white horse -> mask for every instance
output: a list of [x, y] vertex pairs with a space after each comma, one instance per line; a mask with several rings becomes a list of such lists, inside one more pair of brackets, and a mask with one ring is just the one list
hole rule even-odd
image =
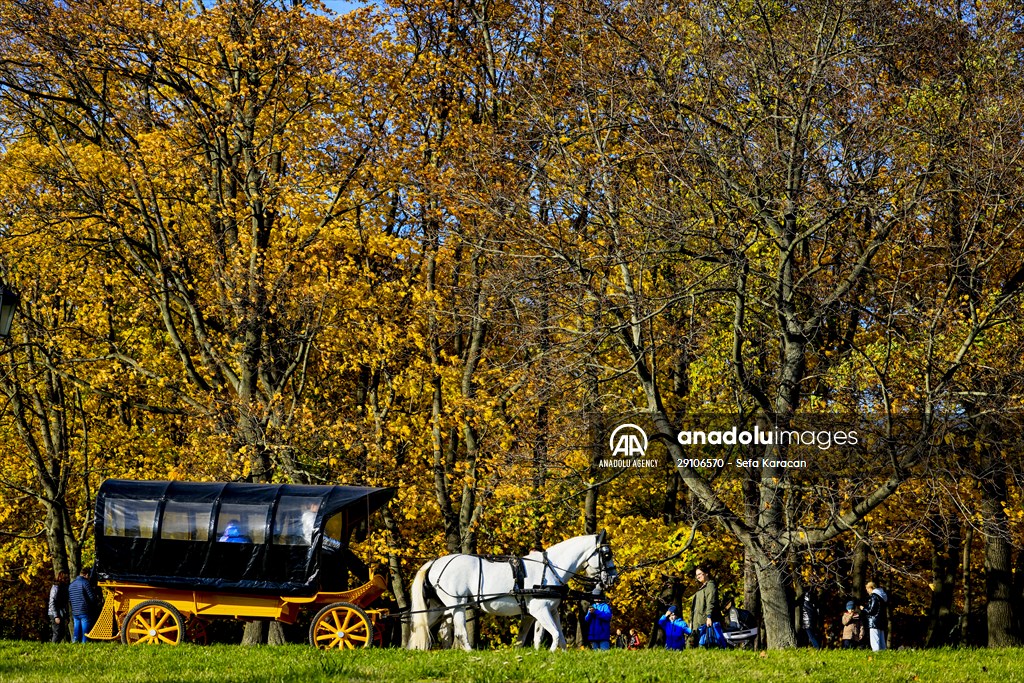
[[578, 575], [599, 579], [605, 587], [613, 585], [618, 576], [604, 530], [600, 534], [575, 537], [557, 544], [544, 551], [533, 551], [524, 558], [494, 559], [473, 555], [448, 555], [429, 562], [418, 571], [411, 588], [412, 598], [411, 632], [408, 644], [409, 649], [429, 650], [431, 643], [430, 629], [443, 615], [452, 618], [455, 639], [467, 650], [471, 650], [466, 625], [466, 609], [473, 606], [486, 613], [508, 616], [527, 614], [536, 620], [535, 648], [539, 649], [544, 630], [552, 636], [552, 651], [565, 647], [558, 608], [569, 580]]

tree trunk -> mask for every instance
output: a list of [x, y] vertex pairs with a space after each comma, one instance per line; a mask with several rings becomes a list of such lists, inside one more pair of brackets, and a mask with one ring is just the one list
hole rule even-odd
[[[779, 468], [765, 467], [762, 471], [758, 492], [760, 503], [758, 526], [762, 531], [757, 540], [758, 546], [755, 559], [765, 624], [768, 649], [796, 647], [796, 632], [792, 618], [794, 604], [790, 602], [790, 594], [787, 590], [787, 573], [783, 568], [788, 559], [789, 554], [781, 542], [784, 523], [783, 504], [785, 499], [784, 474]], [[771, 458], [784, 456], [784, 450], [778, 445], [769, 445], [766, 450], [766, 456]]]
[[600, 492], [600, 487], [595, 483], [600, 479], [601, 471], [598, 466], [604, 454], [605, 425], [600, 404], [600, 394], [597, 373], [588, 370], [584, 413], [587, 417], [588, 427], [588, 436], [590, 455], [590, 466], [588, 472], [588, 484], [584, 504], [584, 534], [592, 534], [597, 533], [597, 509]]
[[1018, 638], [1024, 638], [1024, 551], [1017, 551], [1016, 567], [1014, 574], [1016, 579], [1014, 591], [1014, 614], [1016, 619], [1015, 632]]
[[934, 513], [930, 521], [929, 529], [932, 582], [931, 603], [929, 609], [929, 622], [925, 640], [926, 646], [931, 648], [952, 645], [950, 635], [956, 619], [951, 621], [960, 543], [958, 531], [951, 534], [946, 531], [947, 527], [944, 517], [939, 513]]
[[[760, 626], [762, 618], [762, 608], [756, 563], [750, 550], [744, 549], [744, 609], [752, 613]], [[742, 487], [744, 498], [744, 516], [747, 523], [751, 528], [756, 528], [759, 503], [757, 482], [753, 470], [743, 478]], [[765, 647], [767, 642], [765, 628], [761, 625], [755, 645], [759, 649]], [[755, 455], [750, 453], [751, 458]]]
[[60, 572], [64, 572], [71, 576], [78, 575], [80, 568], [80, 562], [78, 557], [69, 557], [68, 548], [69, 535], [65, 525], [65, 516], [63, 512], [63, 505], [58, 502], [44, 502], [46, 510], [45, 521], [45, 530], [48, 547], [50, 551], [53, 570], [55, 575]]
[[[388, 552], [388, 566], [391, 589], [400, 610], [405, 610], [409, 608], [411, 601], [404, 583], [401, 562], [397, 552]], [[385, 527], [389, 532], [390, 548], [395, 549], [405, 547], [397, 522], [386, 507], [381, 510], [381, 512]], [[410, 624], [408, 619], [401, 619], [402, 644], [403, 648], [407, 644], [410, 630]]]
[[245, 622], [243, 630], [242, 645], [260, 645], [265, 643], [267, 630], [266, 627], [267, 621], [257, 620], [259, 621]]
[[860, 524], [857, 529], [857, 534], [854, 546], [853, 557], [850, 575], [850, 595], [857, 601], [863, 600], [865, 595], [865, 587], [868, 568], [868, 556], [869, 546], [865, 539], [868, 532], [866, 524]]
[[268, 622], [267, 637], [267, 645], [283, 645], [288, 643], [283, 624], [277, 621]]
[[668, 473], [667, 477], [666, 486], [665, 499], [663, 505], [663, 520], [665, 524], [670, 524], [674, 523], [677, 517], [679, 487], [681, 479], [677, 470], [673, 467]]
[[[428, 316], [429, 350], [429, 358], [433, 374], [431, 378], [432, 395], [431, 410], [431, 429], [432, 465], [435, 494], [441, 513], [445, 533], [446, 549], [451, 553], [459, 552], [461, 541], [458, 516], [452, 505], [449, 489], [447, 462], [454, 456], [455, 443], [449, 442], [449, 458], [445, 454], [442, 434], [443, 392], [441, 373], [441, 345], [438, 318], [435, 310], [431, 309]], [[429, 239], [426, 249], [426, 290], [432, 295], [436, 290], [436, 273], [437, 269], [436, 254], [438, 236], [436, 227], [428, 223], [427, 227]], [[451, 440], [455, 439], [455, 434], [451, 434]]]
[[[531, 496], [536, 500], [543, 500], [542, 492], [546, 482], [546, 474], [548, 466], [548, 452], [549, 410], [546, 402], [538, 407], [535, 424], [537, 431], [533, 452], [533, 472]], [[532, 532], [530, 542], [530, 547], [524, 550], [528, 551], [536, 548], [541, 548], [543, 543], [543, 526], [541, 516], [531, 517], [529, 522], [532, 526]]]
[[961, 644], [969, 646], [970, 624], [970, 613], [972, 608], [971, 595], [971, 574], [970, 569], [974, 530], [970, 522], [965, 520], [965, 529], [962, 553], [962, 584], [964, 592], [963, 613], [960, 626]]
[[796, 646], [796, 639], [791, 616], [790, 603], [785, 588], [786, 583], [784, 573], [775, 565], [762, 556], [755, 561], [755, 565], [762, 606], [768, 649], [792, 648]]
[[1013, 584], [1012, 561], [1012, 549], [1010, 544], [1008, 523], [1005, 508], [1007, 493], [1005, 461], [989, 447], [990, 458], [982, 479], [982, 497], [983, 526], [985, 545], [985, 563], [986, 607], [988, 627], [988, 647], [1010, 647], [1018, 644], [1013, 630], [1012, 589]]

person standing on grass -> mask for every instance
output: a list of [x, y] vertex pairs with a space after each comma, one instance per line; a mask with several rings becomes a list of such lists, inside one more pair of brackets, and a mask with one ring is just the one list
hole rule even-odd
[[804, 631], [810, 646], [817, 650], [821, 649], [820, 639], [818, 638], [816, 630], [819, 616], [816, 602], [814, 588], [808, 587], [803, 594], [800, 607], [801, 623], [802, 630]]
[[862, 616], [860, 611], [856, 609], [856, 604], [851, 599], [846, 606], [846, 610], [842, 616], [842, 623], [843, 627], [841, 645], [842, 649], [852, 649], [861, 647], [864, 637], [864, 625]]
[[[704, 565], [698, 565], [695, 570], [695, 577], [700, 585], [698, 590], [693, 597], [691, 626], [695, 634], [702, 627], [706, 627], [707, 633], [711, 633], [713, 623], [720, 620], [718, 613], [719, 608], [717, 587], [715, 582], [710, 577]], [[706, 641], [709, 647], [714, 647], [710, 634]]]
[[665, 634], [665, 647], [669, 650], [684, 650], [686, 643], [686, 637], [691, 634], [691, 629], [682, 618], [678, 616], [678, 608], [673, 604], [659, 620], [658, 624]]
[[68, 590], [73, 622], [73, 630], [72, 641], [76, 643], [83, 643], [88, 642], [87, 634], [92, 626], [92, 618], [98, 606], [98, 599], [89, 579], [91, 571], [91, 567], [83, 567], [79, 575], [69, 586]]
[[51, 624], [51, 643], [57, 643], [69, 641], [68, 621], [69, 609], [69, 575], [65, 572], [61, 571], [56, 574], [55, 582], [50, 588], [48, 603], [48, 614]]
[[634, 627], [629, 630], [629, 635], [627, 647], [628, 650], [639, 650], [642, 644], [639, 633]]
[[617, 628], [614, 643], [614, 647], [617, 649], [626, 649], [628, 644], [627, 636], [623, 633], [621, 628]]
[[873, 651], [879, 651], [886, 650], [886, 636], [888, 629], [887, 606], [888, 596], [882, 588], [876, 586], [872, 581], [864, 586], [869, 596], [865, 611], [867, 618], [870, 644]]
[[584, 618], [588, 626], [588, 639], [593, 650], [610, 650], [610, 622], [612, 615], [612, 610], [605, 600], [603, 593], [600, 588], [595, 588], [593, 592], [593, 602]]

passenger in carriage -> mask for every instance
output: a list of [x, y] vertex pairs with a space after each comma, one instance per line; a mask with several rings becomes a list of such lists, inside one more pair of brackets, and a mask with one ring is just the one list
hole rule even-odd
[[318, 509], [318, 502], [314, 500], [310, 500], [304, 504], [300, 519], [302, 538], [306, 544], [310, 544], [314, 533], [315, 521]]
[[238, 520], [231, 520], [227, 525], [223, 534], [219, 539], [220, 542], [239, 543], [251, 543], [251, 539], [244, 534]]

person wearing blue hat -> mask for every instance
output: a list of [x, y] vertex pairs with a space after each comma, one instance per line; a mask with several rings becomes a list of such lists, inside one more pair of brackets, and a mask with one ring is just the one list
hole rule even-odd
[[610, 622], [612, 615], [612, 610], [605, 600], [602, 589], [598, 587], [593, 590], [593, 600], [585, 617], [585, 622], [589, 625], [588, 632], [588, 640], [592, 649], [599, 650], [610, 650]]
[[247, 543], [251, 541], [243, 534], [240, 526], [236, 520], [232, 520], [226, 525], [225, 530], [221, 537], [218, 540], [222, 542], [239, 543]]
[[679, 611], [677, 605], [671, 605], [666, 612], [659, 620], [659, 627], [664, 631], [666, 642], [665, 648], [669, 650], [683, 650], [685, 647], [686, 637], [691, 634], [691, 629], [683, 619], [678, 614]]
[[864, 625], [861, 613], [856, 607], [855, 601], [850, 600], [846, 605], [846, 611], [842, 616], [842, 621], [843, 629], [841, 643], [842, 649], [852, 649], [861, 647], [864, 639]]

